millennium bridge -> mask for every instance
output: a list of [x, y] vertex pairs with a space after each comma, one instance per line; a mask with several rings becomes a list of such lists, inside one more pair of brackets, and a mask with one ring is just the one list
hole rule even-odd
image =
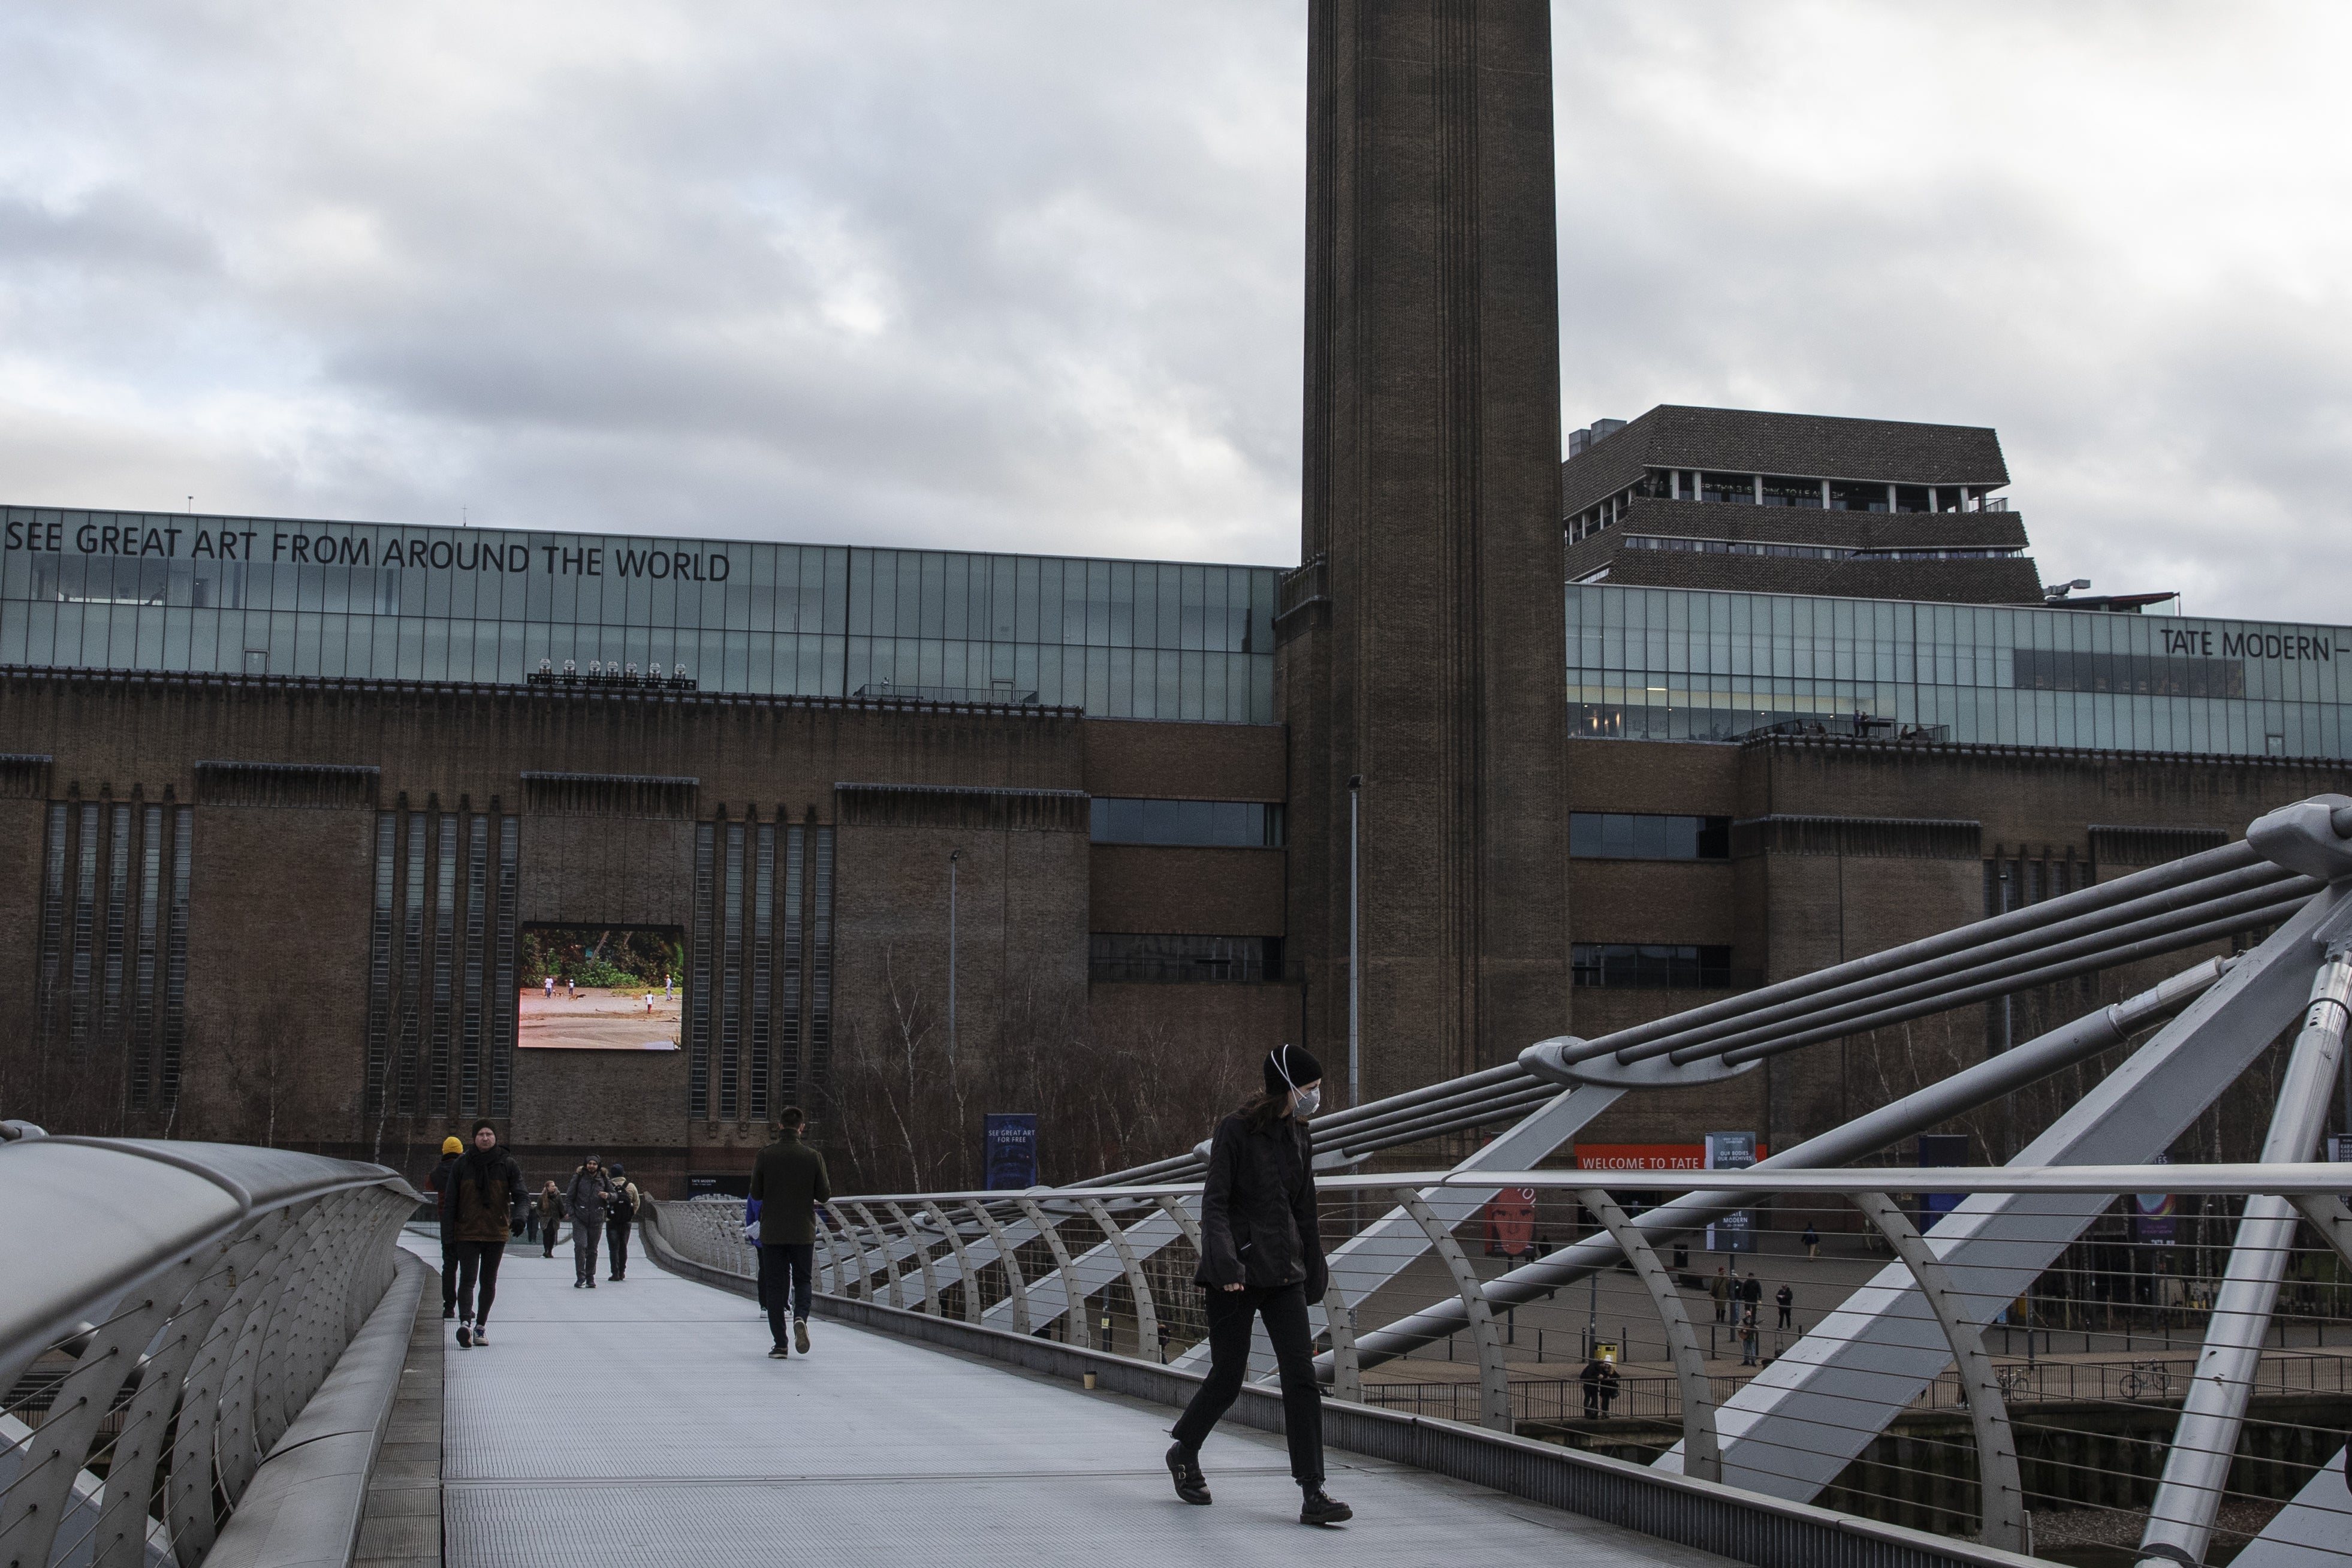
[[[1930, 1568], [1937, 1564], [2320, 1568], [2351, 1558], [2352, 1159], [2316, 1158], [2339, 1082], [2352, 988], [2352, 799], [2325, 795], [2263, 816], [2241, 841], [1606, 1037], [1535, 1043], [1513, 1063], [1319, 1118], [1314, 1125], [1331, 1287], [1314, 1314], [1334, 1491], [1356, 1508], [1345, 1530], [1300, 1529], [1271, 1384], [1254, 1383], [1203, 1453], [1215, 1506], [1178, 1502], [1160, 1460], [1168, 1426], [1204, 1370], [1195, 1262], [1202, 1151], [1058, 1188], [848, 1195], [822, 1210], [814, 1354], [771, 1362], [734, 1203], [650, 1205], [640, 1272], [596, 1294], [569, 1289], [570, 1259], [509, 1252], [492, 1346], [447, 1345], [419, 1195], [387, 1169], [266, 1148], [0, 1132], [0, 1565], [723, 1564], [945, 1554], [971, 1564], [1096, 1562], [1107, 1549], [1233, 1562], [1451, 1563], [1515, 1554], [1593, 1564], [1738, 1562], [1775, 1568]], [[2231, 938], [2237, 950], [1949, 1073], [1737, 1171], [1565, 1171], [1552, 1156], [1621, 1097], [1726, 1079], [1780, 1056]], [[2056, 1087], [2062, 1109], [2003, 1166], [1890, 1163], [1920, 1134]], [[2163, 1162], [2245, 1079], [2268, 1120], [2253, 1163]], [[1375, 1155], [1493, 1134], [1450, 1169], [1385, 1170]], [[2158, 1270], [2116, 1243], [2117, 1203], [2176, 1249]]]

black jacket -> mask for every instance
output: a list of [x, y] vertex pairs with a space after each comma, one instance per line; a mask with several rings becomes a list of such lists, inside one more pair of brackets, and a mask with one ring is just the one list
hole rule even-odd
[[800, 1140], [797, 1133], [786, 1132], [769, 1143], [755, 1159], [749, 1191], [746, 1220], [759, 1220], [762, 1246], [813, 1245], [815, 1239], [814, 1205], [831, 1197], [828, 1173], [821, 1152]]
[[459, 1163], [460, 1155], [444, 1153], [436, 1168], [428, 1176], [428, 1184], [436, 1195], [440, 1238], [446, 1242], [455, 1239], [454, 1232], [456, 1198], [452, 1175]]
[[1213, 1289], [1236, 1284], [1265, 1288], [1303, 1283], [1308, 1301], [1320, 1301], [1328, 1280], [1320, 1237], [1311, 1160], [1312, 1140], [1304, 1123], [1285, 1118], [1261, 1129], [1237, 1112], [1223, 1118], [1213, 1135], [1202, 1199], [1201, 1259], [1194, 1282]]

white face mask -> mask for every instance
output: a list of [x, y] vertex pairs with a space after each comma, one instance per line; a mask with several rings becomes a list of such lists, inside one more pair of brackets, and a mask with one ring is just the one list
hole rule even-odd
[[1320, 1086], [1295, 1091], [1293, 1115], [1301, 1120], [1312, 1118], [1319, 1109], [1320, 1101]]

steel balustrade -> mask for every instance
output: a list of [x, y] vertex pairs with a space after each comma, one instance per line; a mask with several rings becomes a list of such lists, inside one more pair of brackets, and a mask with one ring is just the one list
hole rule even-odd
[[388, 1169], [283, 1151], [212, 1144], [46, 1136], [15, 1123], [0, 1151], [0, 1184], [12, 1196], [0, 1216], [0, 1256], [17, 1261], [0, 1279], [0, 1387], [13, 1388], [41, 1358], [68, 1360], [37, 1426], [0, 1409], [0, 1554], [16, 1563], [85, 1562], [105, 1568], [168, 1561], [198, 1568], [265, 1459], [320, 1389], [393, 1279], [398, 1230], [421, 1198]]

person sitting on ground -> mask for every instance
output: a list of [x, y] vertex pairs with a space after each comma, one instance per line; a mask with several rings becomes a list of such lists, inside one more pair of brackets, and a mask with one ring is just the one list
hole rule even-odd
[[771, 1358], [789, 1358], [784, 1325], [788, 1310], [793, 1323], [793, 1344], [804, 1356], [811, 1351], [807, 1322], [812, 1291], [816, 1205], [830, 1197], [829, 1179], [822, 1153], [801, 1141], [806, 1120], [798, 1107], [786, 1107], [777, 1114], [772, 1140], [755, 1160], [746, 1205], [745, 1234], [758, 1247], [759, 1300], [768, 1320], [772, 1337]]

